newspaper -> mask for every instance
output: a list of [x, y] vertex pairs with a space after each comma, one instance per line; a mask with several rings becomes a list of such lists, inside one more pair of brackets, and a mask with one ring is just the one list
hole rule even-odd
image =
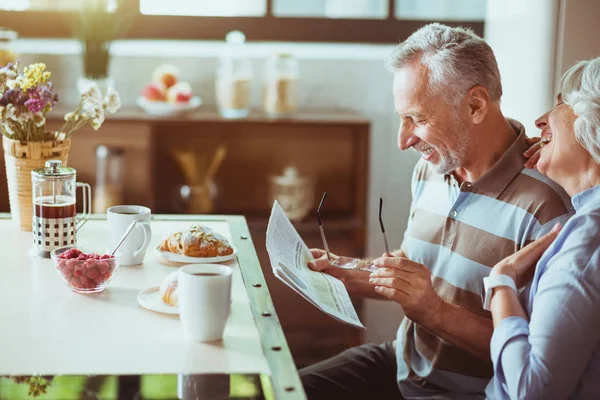
[[312, 271], [307, 264], [312, 258], [309, 250], [280, 206], [275, 200], [272, 210], [266, 234], [266, 245], [274, 275], [301, 296], [320, 310], [338, 320], [362, 329], [366, 329], [360, 321], [344, 285], [340, 280], [328, 274]]

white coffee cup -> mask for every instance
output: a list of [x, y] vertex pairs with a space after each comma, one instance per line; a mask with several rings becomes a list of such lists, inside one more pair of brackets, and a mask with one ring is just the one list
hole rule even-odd
[[188, 339], [205, 342], [218, 340], [222, 338], [224, 330], [230, 309], [231, 285], [232, 281], [232, 271], [231, 267], [215, 264], [192, 264], [180, 268], [178, 283], [179, 297], [178, 304], [180, 317], [185, 335]]
[[142, 264], [144, 259], [145, 253], [150, 244], [152, 233], [150, 225], [151, 214], [151, 210], [146, 207], [134, 205], [120, 205], [111, 207], [107, 211], [107, 222], [109, 227], [111, 248], [114, 248], [133, 221], [137, 222], [134, 228], [127, 237], [119, 248], [121, 257], [119, 261], [121, 265], [135, 265]]

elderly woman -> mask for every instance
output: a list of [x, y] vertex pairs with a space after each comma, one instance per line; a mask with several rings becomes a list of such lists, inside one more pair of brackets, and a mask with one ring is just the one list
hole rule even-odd
[[[555, 107], [536, 121], [537, 127], [541, 129], [541, 149], [528, 162], [530, 166], [537, 162], [537, 169], [562, 186], [572, 198], [575, 214], [561, 229], [558, 225], [552, 232], [496, 265], [488, 278], [484, 279], [487, 301], [492, 313], [495, 328], [491, 343], [491, 352], [495, 375], [486, 392], [488, 398], [496, 399], [600, 399], [600, 57], [590, 61], [582, 61], [566, 72], [562, 79], [562, 89]], [[515, 290], [525, 285], [533, 275], [532, 285], [522, 305]]]

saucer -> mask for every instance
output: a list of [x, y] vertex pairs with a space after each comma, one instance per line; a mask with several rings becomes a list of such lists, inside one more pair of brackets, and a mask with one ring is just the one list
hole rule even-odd
[[138, 293], [138, 303], [143, 307], [149, 310], [161, 313], [171, 314], [178, 315], [179, 311], [177, 307], [170, 306], [162, 301], [159, 291], [159, 287], [152, 287], [142, 291]]
[[167, 261], [177, 263], [193, 264], [204, 263], [208, 264], [213, 263], [219, 263], [234, 260], [237, 256], [237, 249], [233, 246], [233, 253], [229, 255], [216, 257], [208, 257], [204, 258], [200, 257], [192, 257], [166, 251], [155, 250], [159, 253], [160, 257]]

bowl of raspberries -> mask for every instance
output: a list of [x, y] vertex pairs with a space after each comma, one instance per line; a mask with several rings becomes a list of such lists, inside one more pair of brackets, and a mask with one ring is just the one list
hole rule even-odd
[[86, 253], [76, 248], [60, 248], [51, 252], [51, 258], [63, 282], [73, 291], [79, 293], [97, 293], [103, 291], [107, 286], [110, 280], [119, 266], [118, 261], [116, 257], [108, 254]]

